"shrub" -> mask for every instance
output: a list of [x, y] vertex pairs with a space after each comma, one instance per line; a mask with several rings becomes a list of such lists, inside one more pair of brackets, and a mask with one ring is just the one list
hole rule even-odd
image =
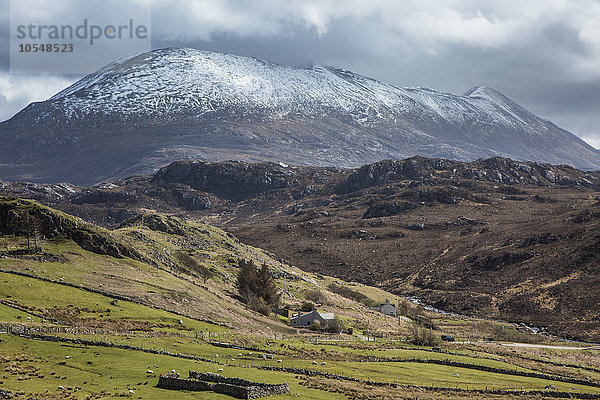
[[342, 332], [345, 328], [345, 326], [342, 320], [336, 315], [334, 320], [332, 321], [328, 327], [328, 331], [334, 333], [338, 333]]
[[314, 331], [317, 331], [321, 329], [321, 324], [319, 320], [315, 320], [311, 322], [310, 329]]
[[301, 306], [300, 310], [304, 312], [308, 312], [312, 311], [315, 306], [314, 303], [313, 303], [309, 301], [304, 301]]
[[325, 296], [319, 289], [308, 290], [305, 296], [306, 300], [316, 304], [323, 304], [326, 300]]

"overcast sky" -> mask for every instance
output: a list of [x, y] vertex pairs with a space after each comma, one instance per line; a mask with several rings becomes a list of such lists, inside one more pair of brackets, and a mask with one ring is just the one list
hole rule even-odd
[[[578, 135], [596, 147], [600, 147], [600, 0], [505, 0], [501, 1], [449, 0], [385, 0], [381, 1], [336, 0], [153, 0], [152, 5], [152, 48], [180, 46], [252, 56], [284, 64], [303, 66], [315, 63], [345, 68], [399, 86], [423, 86], [454, 93], [463, 93], [473, 86], [484, 85], [493, 87], [537, 114]], [[79, 76], [51, 75], [10, 75], [9, 48], [10, 25], [9, 0], [0, 0], [0, 120], [7, 119], [32, 101], [44, 100], [81, 77]], [[87, 15], [83, 0], [64, 0], [47, 3], [77, 4], [77, 7], [53, 7], [51, 12]], [[114, 61], [98, 53], [100, 65]]]

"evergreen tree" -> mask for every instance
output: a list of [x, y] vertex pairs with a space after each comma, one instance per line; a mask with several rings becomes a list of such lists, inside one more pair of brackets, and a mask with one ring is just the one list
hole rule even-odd
[[238, 292], [242, 300], [252, 309], [267, 315], [278, 307], [280, 298], [280, 294], [273, 277], [269, 270], [268, 266], [264, 263], [260, 268], [251, 260], [241, 260], [239, 263], [239, 268], [237, 280], [237, 286]]

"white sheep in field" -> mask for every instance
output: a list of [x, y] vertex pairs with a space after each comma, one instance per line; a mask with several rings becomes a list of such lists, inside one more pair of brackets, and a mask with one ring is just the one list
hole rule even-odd
[[146, 372], [149, 374], [153, 374], [155, 373], [151, 370], [149, 369], [148, 368]]
[[219, 368], [217, 372], [223, 372], [223, 368]]
[[283, 360], [279, 359], [278, 358], [277, 363], [282, 363], [282, 361]]
[[240, 353], [236, 356], [241, 357], [244, 355]]
[[326, 362], [322, 362], [321, 364], [322, 366], [326, 366], [327, 365]]
[[174, 369], [170, 372], [174, 374], [176, 373], [176, 370]]
[[317, 365], [318, 365], [317, 361], [313, 361], [312, 364]]

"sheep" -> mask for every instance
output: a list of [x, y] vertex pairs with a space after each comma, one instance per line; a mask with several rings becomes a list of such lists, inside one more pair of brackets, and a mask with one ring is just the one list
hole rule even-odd
[[171, 373], [174, 373], [172, 374], [176, 373], [176, 370], [175, 369], [172, 369]]
[[326, 362], [322, 362], [321, 364], [322, 366], [326, 366], [327, 365]]
[[220, 368], [216, 371], [219, 372], [223, 372], [223, 368]]
[[134, 391], [130, 389], [128, 392], [128, 393], [132, 395], [136, 393]]
[[68, 355], [64, 358], [66, 359], [70, 359], [72, 357]]
[[26, 319], [27, 321], [31, 321], [32, 320], [31, 317], [27, 317]]
[[278, 358], [277, 363], [282, 363], [282, 361], [283, 360], [279, 359]]
[[236, 356], [240, 357], [244, 356], [240, 353]]
[[318, 362], [316, 361], [312, 361], [312, 364], [317, 365], [318, 365]]
[[153, 374], [155, 373], [151, 370], [149, 369], [148, 368], [146, 372], [149, 374]]

